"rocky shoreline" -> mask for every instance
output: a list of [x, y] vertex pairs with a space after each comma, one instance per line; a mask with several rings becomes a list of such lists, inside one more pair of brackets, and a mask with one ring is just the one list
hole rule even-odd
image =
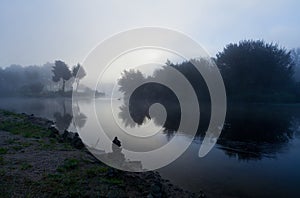
[[121, 171], [107, 166], [95, 158], [84, 146], [78, 134], [66, 131], [61, 135], [55, 127], [55, 123], [46, 119], [24, 114], [18, 114], [2, 110], [0, 110], [0, 174], [2, 179], [0, 181], [0, 197], [107, 197], [205, 197], [204, 193], [195, 194], [182, 189], [174, 185], [169, 181], [162, 178], [158, 173], [153, 171], [140, 173], [136, 173]]

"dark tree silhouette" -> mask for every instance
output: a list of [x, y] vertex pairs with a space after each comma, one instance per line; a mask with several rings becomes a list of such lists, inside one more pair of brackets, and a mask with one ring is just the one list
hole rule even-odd
[[146, 79], [143, 75], [139, 70], [136, 71], [132, 69], [128, 71], [125, 70], [122, 74], [122, 78], [120, 79], [119, 79], [118, 83], [120, 87], [119, 90], [124, 93], [124, 98], [126, 98], [130, 97], [130, 95], [134, 90], [137, 87], [144, 83]]
[[297, 82], [300, 82], [300, 48], [296, 48], [298, 49], [294, 49], [291, 51], [291, 55], [295, 64], [295, 72], [294, 77]]
[[[152, 76], [144, 77], [140, 71], [134, 70], [124, 71], [118, 82], [120, 86], [119, 90], [124, 94], [124, 104], [121, 108], [121, 111], [119, 115], [123, 120], [126, 126], [134, 126], [143, 124], [146, 118], [153, 119], [155, 124], [164, 126], [166, 130], [176, 130], [181, 116], [179, 101], [175, 94], [167, 87], [162, 84], [156, 83], [150, 83], [152, 82], [156, 82], [157, 79], [163, 79], [171, 84], [178, 84], [178, 79], [174, 78], [170, 75], [170, 71], [175, 69], [182, 73], [194, 88], [199, 101], [201, 119], [199, 123], [199, 128], [202, 132], [206, 130], [209, 122], [210, 112], [210, 98], [208, 90], [204, 80], [201, 75], [192, 63], [188, 61], [177, 64], [167, 61], [165, 66], [160, 69], [155, 70]], [[156, 117], [150, 118], [149, 113], [149, 107], [155, 103], [159, 103], [164, 106], [167, 111], [166, 123], [161, 123]], [[199, 59], [192, 61], [198, 64], [209, 69], [211, 63], [211, 59]], [[129, 104], [129, 106], [124, 105]]]
[[217, 54], [216, 62], [221, 71], [225, 84], [227, 93], [230, 99], [234, 99], [246, 102], [265, 102], [277, 100], [278, 101], [287, 101], [292, 100], [292, 94], [294, 85], [293, 72], [294, 63], [291, 57], [290, 52], [283, 48], [281, 48], [276, 44], [269, 44], [262, 41], [245, 40], [237, 44], [230, 44], [225, 47], [223, 51]]
[[55, 82], [59, 82], [61, 79], [63, 83], [62, 86], [62, 91], [64, 94], [65, 90], [65, 85], [66, 81], [68, 81], [72, 76], [72, 75], [67, 65], [67, 64], [62, 61], [58, 60], [56, 60], [52, 71], [54, 75], [52, 79]]
[[74, 77], [76, 85], [76, 90], [78, 89], [79, 81], [86, 76], [86, 73], [83, 67], [78, 63], [77, 65], [73, 67], [72, 72], [72, 76]]

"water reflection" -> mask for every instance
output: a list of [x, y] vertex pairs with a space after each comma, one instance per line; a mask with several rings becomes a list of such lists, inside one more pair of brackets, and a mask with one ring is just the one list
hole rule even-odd
[[[171, 89], [163, 85], [156, 83], [147, 83], [137, 88], [129, 98], [124, 97], [124, 104], [120, 107], [120, 111], [119, 116], [123, 121], [126, 126], [134, 127], [138, 125], [142, 125], [146, 119], [152, 119], [156, 125], [160, 126], [164, 125], [166, 129], [175, 131], [178, 129], [181, 117], [180, 111], [180, 107], [178, 99]], [[162, 119], [155, 117], [150, 117], [149, 109], [151, 105], [156, 104], [154, 103], [159, 103], [165, 107], [168, 114], [165, 123], [162, 123]], [[157, 90], [161, 90], [165, 95], [164, 97], [160, 97], [153, 92], [152, 94], [146, 93], [150, 89]], [[126, 105], [129, 104], [129, 106]]]
[[87, 119], [87, 116], [83, 113], [80, 111], [80, 108], [78, 104], [78, 101], [76, 101], [74, 105], [73, 103], [73, 122], [74, 126], [80, 128], [80, 129], [83, 128], [86, 123]]
[[[237, 158], [240, 160], [259, 160], [265, 157], [271, 158], [276, 156], [276, 153], [280, 152], [287, 148], [289, 142], [293, 139], [295, 132], [295, 127], [299, 126], [299, 111], [292, 105], [267, 105], [254, 104], [250, 105], [241, 104], [237, 105], [230, 105], [227, 112], [226, 121], [221, 135], [218, 141], [217, 147], [225, 152], [226, 156]], [[144, 95], [142, 90], [137, 89], [130, 98], [124, 100], [124, 104], [120, 108], [119, 118], [123, 120], [125, 126], [135, 127], [143, 124], [146, 119], [153, 119], [155, 124], [164, 128], [164, 133], [169, 139], [175, 134], [180, 120], [180, 107], [172, 93], [167, 93], [167, 89], [163, 91], [169, 95], [168, 100], [156, 96], [152, 98], [144, 98]], [[149, 107], [155, 103], [161, 103], [166, 108], [168, 115], [165, 123], [160, 123], [160, 119], [149, 116]], [[207, 129], [207, 125], [203, 124], [210, 118], [210, 112], [201, 112], [201, 118], [196, 139], [201, 141]], [[146, 87], [140, 86], [145, 91]], [[133, 118], [131, 120], [129, 116]], [[185, 133], [183, 130], [181, 133]]]
[[246, 159], [260, 159], [264, 157], [275, 157], [275, 154], [287, 148], [288, 143], [293, 139], [295, 131], [292, 127], [293, 125], [293, 120], [298, 119], [295, 111], [287, 107], [283, 107], [278, 105], [259, 105], [242, 105], [234, 107], [230, 107], [227, 114], [226, 123], [218, 143], [223, 151], [224, 150], [227, 155], [232, 157], [234, 156], [241, 160]]
[[72, 116], [70, 114], [66, 113], [62, 114], [59, 112], [55, 112], [53, 115], [53, 116], [55, 120], [55, 124], [61, 135], [64, 131], [68, 129], [72, 121]]
[[[285, 151], [290, 148], [289, 144], [294, 138], [300, 135], [295, 132], [300, 131], [300, 105], [264, 105], [254, 104], [252, 105], [230, 105], [227, 112], [225, 125], [221, 135], [218, 141], [217, 148], [223, 150], [226, 155], [231, 158], [236, 158], [240, 160], [260, 160], [264, 158], [273, 158], [279, 153]], [[21, 113], [33, 114], [37, 116], [44, 117], [55, 121], [58, 129], [62, 132], [67, 129], [76, 132], [76, 128], [83, 128], [88, 120], [91, 120], [92, 113], [80, 108], [85, 108], [84, 104], [90, 104], [92, 101], [78, 101], [73, 104], [71, 100], [66, 98], [53, 99], [29, 98], [1, 98], [0, 104], [0, 108], [10, 110]], [[118, 116], [127, 127], [135, 127], [144, 123], [145, 120], [152, 119], [156, 125], [161, 126], [165, 129], [163, 133], [167, 139], [171, 139], [176, 133], [176, 130], [180, 116], [179, 107], [176, 102], [176, 98], [172, 100], [156, 100], [149, 98], [145, 99], [136, 92], [132, 97], [128, 103], [124, 100], [119, 110]], [[166, 123], [159, 123], [160, 119], [149, 116], [149, 107], [153, 102], [158, 102], [167, 107], [168, 117]], [[196, 139], [200, 141], [206, 130], [206, 126], [202, 124], [198, 131]], [[201, 119], [209, 119], [209, 113], [202, 111]], [[130, 108], [125, 105], [130, 103]], [[129, 109], [132, 112], [125, 112]], [[129, 119], [130, 115], [134, 119]]]
[[[169, 88], [161, 84], [155, 83], [147, 83], [140, 86], [128, 97], [124, 96], [123, 101], [123, 105], [120, 107], [119, 118], [123, 120], [123, 124], [127, 127], [135, 127], [144, 124], [148, 120], [152, 120], [158, 126], [163, 126], [165, 130], [165, 134], [170, 135], [174, 134], [178, 129], [180, 124], [181, 116], [181, 111], [179, 101], [177, 97], [173, 91]], [[204, 133], [207, 129], [209, 124], [210, 114], [210, 102], [203, 96], [201, 95], [199, 104], [200, 108], [200, 115], [201, 119], [198, 127], [200, 132]], [[154, 116], [150, 117], [149, 110], [151, 105], [156, 103], [161, 104], [165, 109], [167, 113], [167, 117], [165, 121], [159, 117]], [[188, 115], [191, 119], [195, 116], [191, 113], [187, 112]]]
[[[224, 129], [215, 148], [204, 158], [198, 158], [199, 145], [205, 129], [199, 128], [196, 139], [182, 156], [165, 168], [158, 170], [164, 177], [187, 189], [197, 192], [200, 186], [206, 192], [215, 192], [217, 197], [224, 195], [232, 195], [232, 192], [242, 192], [241, 197], [277, 197], [299, 197], [299, 190], [300, 174], [299, 170], [300, 162], [300, 110], [300, 104], [284, 105], [241, 105], [229, 106]], [[68, 114], [74, 118], [71, 124], [68, 119], [63, 129], [69, 124], [69, 131], [75, 131], [74, 124], [75, 119], [79, 129], [83, 127], [85, 131], [97, 133], [97, 121], [90, 100], [79, 100], [78, 105], [74, 104], [68, 99], [0, 98], [0, 108], [34, 115], [54, 120], [54, 113], [58, 111], [61, 118]], [[112, 148], [112, 143], [108, 145], [109, 151], [105, 152], [98, 145], [103, 144], [100, 138], [95, 140], [95, 136], [88, 133], [80, 133], [87, 141], [89, 149], [100, 158], [113, 158], [117, 155], [123, 159], [116, 162], [129, 167], [134, 167], [138, 170], [147, 168], [139, 161], [133, 159], [129, 160], [130, 156], [126, 151], [125, 146], [129, 143], [118, 135], [112, 134], [112, 138], [116, 136], [120, 137], [123, 148], [118, 150]], [[152, 142], [136, 142], [149, 150], [160, 145], [155, 145], [159, 140], [177, 133], [166, 128], [165, 132]], [[94, 100], [101, 114], [105, 116], [106, 110], [111, 107], [109, 101], [99, 100]], [[120, 106], [126, 107], [122, 100], [115, 103], [120, 115], [124, 113]], [[105, 122], [113, 134], [119, 127], [113, 127], [112, 123]], [[128, 111], [124, 116], [117, 116], [121, 122], [127, 119]], [[183, 131], [178, 142], [182, 142], [186, 136]], [[132, 103], [132, 108], [138, 112], [138, 108]], [[72, 110], [72, 105], [80, 108]], [[44, 108], [31, 108], [38, 105]], [[163, 146], [168, 140], [160, 142]], [[205, 114], [201, 114], [201, 119], [205, 118]], [[161, 127], [162, 123], [154, 122]], [[136, 122], [132, 126], [139, 126]]]
[[[71, 131], [76, 132], [76, 128], [83, 128], [87, 120], [87, 116], [82, 112], [80, 111], [78, 103], [72, 104], [72, 100], [69, 98], [20, 98], [15, 97], [13, 98], [0, 98], [0, 108], [20, 113], [34, 114], [36, 116], [43, 117], [54, 121], [56, 126], [61, 133], [68, 129]], [[72, 111], [72, 107], [74, 107], [74, 111]], [[83, 101], [86, 102], [91, 102], [89, 101]]]

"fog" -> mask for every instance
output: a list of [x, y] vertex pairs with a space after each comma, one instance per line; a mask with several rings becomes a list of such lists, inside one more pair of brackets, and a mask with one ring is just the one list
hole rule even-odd
[[236, 0], [222, 1], [218, 0], [206, 1], [192, 0], [168, 1], [142, 1], [134, 0], [129, 3], [124, 1], [99, 1], [95, 0], [81, 1], [66, 0], [62, 1], [57, 0], [46, 2], [32, 0], [24, 2], [20, 1], [0, 1], [0, 26], [1, 30], [0, 43], [0, 67], [6, 67], [12, 64], [28, 65], [37, 64], [41, 65], [48, 61], [61, 59], [72, 65], [82, 62], [91, 50], [98, 44], [107, 38], [119, 32], [134, 28], [148, 26], [154, 26], [170, 28], [185, 33], [201, 44], [212, 56], [222, 49], [226, 44], [248, 38], [259, 39], [264, 39], [268, 42], [277, 42], [290, 49], [298, 47], [300, 31], [299, 22], [299, 0], [275, 1], [242, 1]]

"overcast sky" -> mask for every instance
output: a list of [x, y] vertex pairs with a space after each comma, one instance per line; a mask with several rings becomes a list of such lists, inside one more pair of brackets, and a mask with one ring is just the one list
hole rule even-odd
[[289, 49], [300, 46], [300, 0], [189, 0], [180, 1], [172, 0], [121, 0], [117, 1], [111, 0], [53, 0], [49, 1], [31, 0], [1, 0], [0, 5], [0, 68], [12, 64], [31, 65], [36, 64], [40, 65], [48, 61], [52, 62], [57, 59], [63, 60], [71, 66], [83, 60], [90, 50], [103, 40], [113, 34], [132, 28], [144, 26], [156, 26], [169, 28], [183, 32], [190, 36], [199, 43], [213, 56], [227, 44], [231, 42], [237, 42], [243, 39], [263, 39], [268, 42], [276, 42]]

